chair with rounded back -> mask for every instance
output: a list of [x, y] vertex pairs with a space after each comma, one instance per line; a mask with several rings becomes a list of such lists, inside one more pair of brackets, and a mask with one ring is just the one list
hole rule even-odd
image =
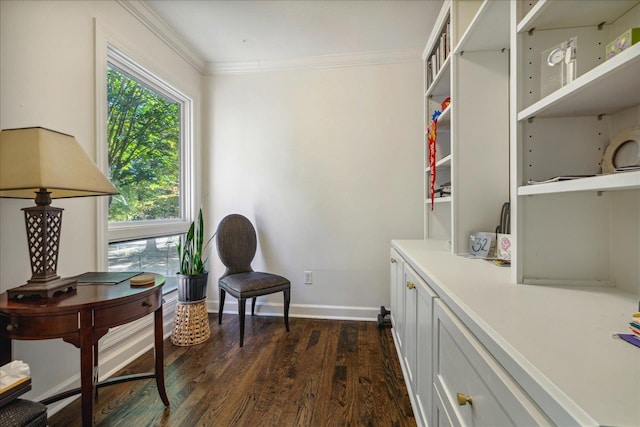
[[264, 272], [256, 272], [252, 270], [251, 263], [256, 253], [257, 241], [255, 229], [247, 218], [238, 214], [231, 214], [222, 219], [218, 226], [216, 239], [218, 254], [226, 269], [225, 273], [219, 278], [219, 311], [218, 320], [221, 325], [226, 292], [238, 299], [238, 310], [240, 326], [240, 347], [243, 347], [246, 304], [246, 299], [252, 298], [251, 315], [255, 313], [256, 297], [282, 291], [284, 295], [284, 319], [286, 328], [289, 332], [289, 323], [288, 319], [290, 300], [290, 281], [281, 276]]

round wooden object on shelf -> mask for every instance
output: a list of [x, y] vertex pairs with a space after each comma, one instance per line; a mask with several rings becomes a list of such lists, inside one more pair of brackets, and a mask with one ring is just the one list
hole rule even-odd
[[606, 148], [603, 156], [602, 165], [602, 172], [606, 174], [614, 173], [617, 169], [615, 168], [621, 165], [616, 164], [616, 156], [621, 148], [629, 144], [633, 145], [633, 144], [637, 145], [636, 154], [637, 158], [634, 160], [630, 160], [630, 163], [626, 166], [640, 165], [640, 126], [635, 126], [624, 130], [617, 135]]
[[177, 346], [187, 346], [199, 344], [206, 341], [210, 338], [210, 331], [205, 299], [193, 302], [177, 302], [174, 318], [171, 342]]

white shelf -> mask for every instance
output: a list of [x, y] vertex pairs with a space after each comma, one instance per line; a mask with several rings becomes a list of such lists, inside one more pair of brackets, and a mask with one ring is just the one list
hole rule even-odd
[[604, 22], [610, 24], [637, 4], [638, 0], [608, 0], [604, 1], [566, 0], [539, 0], [536, 4], [517, 26], [517, 33], [527, 32], [533, 29], [539, 30], [560, 28], [594, 26]]
[[438, 117], [437, 122], [437, 128], [445, 127], [449, 127], [451, 123], [451, 105], [450, 103]]
[[571, 83], [528, 107], [518, 113], [518, 120], [524, 120], [533, 117], [552, 117], [614, 114], [630, 107], [640, 104], [640, 42], [581, 76]]
[[507, 22], [509, 19], [509, 8], [503, 6], [500, 1], [489, 0], [485, 0], [455, 48], [453, 54], [460, 54], [466, 51], [491, 51], [509, 48], [509, 27], [504, 25], [496, 25], [496, 23]]
[[451, 167], [452, 155], [450, 154], [437, 161], [436, 164], [436, 168], [441, 167]]
[[[452, 160], [452, 156], [453, 155], [449, 154], [436, 162], [436, 168], [439, 169], [439, 168], [448, 169], [451, 167]], [[426, 173], [429, 173], [431, 169], [432, 168], [428, 167], [425, 170]]]
[[425, 93], [425, 97], [434, 96], [450, 96], [450, 91], [451, 57], [451, 53], [446, 59], [442, 65], [439, 71], [434, 80]]
[[[451, 196], [447, 196], [445, 197], [435, 197], [434, 200], [434, 204], [445, 203], [449, 203], [452, 201], [452, 197]], [[425, 203], [428, 205], [432, 204], [431, 203], [431, 198], [427, 199]]]
[[634, 171], [591, 177], [577, 179], [565, 181], [522, 186], [518, 188], [518, 196], [530, 195], [551, 194], [557, 193], [587, 191], [604, 191], [635, 190], [640, 189], [640, 171]]

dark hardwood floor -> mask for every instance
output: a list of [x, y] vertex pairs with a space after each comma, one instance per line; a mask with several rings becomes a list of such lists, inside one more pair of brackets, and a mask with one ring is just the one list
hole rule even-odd
[[[146, 380], [124, 383], [100, 389], [94, 420], [96, 426], [341, 426], [416, 426], [389, 328], [378, 330], [375, 322], [365, 322], [290, 318], [291, 331], [286, 333], [282, 318], [273, 317], [247, 316], [244, 348], [238, 348], [238, 315], [225, 314], [222, 325], [218, 325], [216, 315], [210, 314], [211, 339], [203, 344], [189, 347], [177, 347], [165, 340], [165, 380], [171, 408], [165, 408], [160, 399], [154, 381]], [[49, 427], [81, 426], [81, 402], [77, 399], [49, 419]], [[116, 375], [153, 370], [153, 355], [151, 349]]]

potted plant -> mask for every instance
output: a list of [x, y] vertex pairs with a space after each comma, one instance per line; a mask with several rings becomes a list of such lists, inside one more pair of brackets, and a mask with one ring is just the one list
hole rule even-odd
[[208, 279], [208, 273], [205, 267], [208, 257], [204, 253], [211, 239], [204, 245], [204, 226], [201, 208], [198, 215], [197, 222], [192, 222], [188, 231], [184, 239], [180, 238], [178, 244], [179, 270], [177, 274], [178, 282], [178, 301], [185, 302], [198, 301], [206, 298], [207, 285]]

